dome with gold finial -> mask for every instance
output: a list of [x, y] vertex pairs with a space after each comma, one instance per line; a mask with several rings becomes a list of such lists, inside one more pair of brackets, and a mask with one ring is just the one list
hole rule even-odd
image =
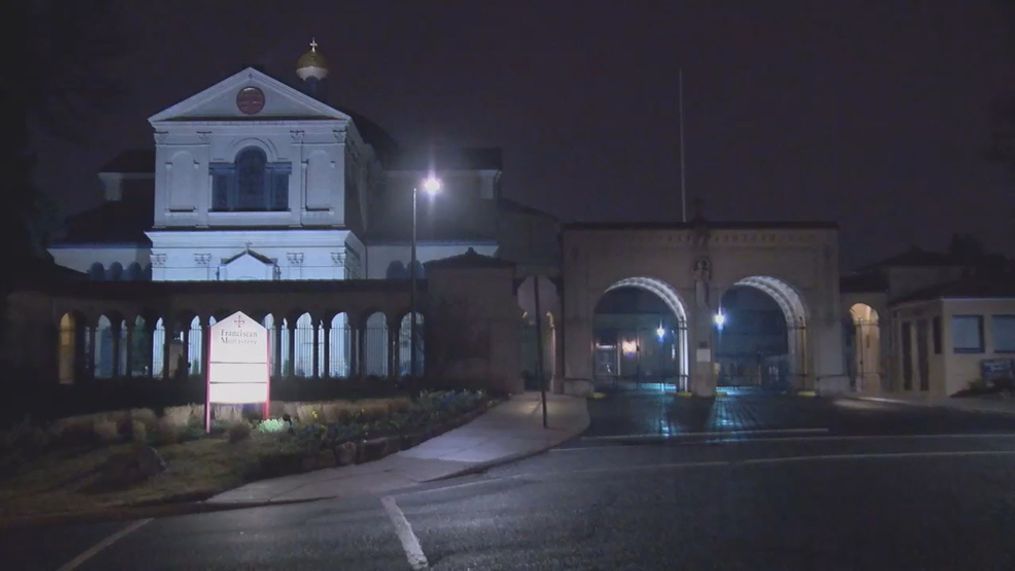
[[324, 79], [328, 74], [328, 69], [326, 60], [322, 54], [317, 51], [318, 44], [314, 38], [310, 43], [310, 50], [302, 55], [297, 62], [297, 68], [296, 72], [300, 79], [305, 81], [309, 78]]

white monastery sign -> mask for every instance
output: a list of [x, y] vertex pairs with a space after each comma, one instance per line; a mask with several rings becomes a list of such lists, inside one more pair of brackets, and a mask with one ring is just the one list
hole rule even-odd
[[241, 312], [237, 312], [210, 327], [209, 353], [207, 371], [207, 404], [216, 403], [242, 404], [247, 403], [265, 403], [266, 410], [268, 405], [270, 380], [268, 330], [255, 320]]

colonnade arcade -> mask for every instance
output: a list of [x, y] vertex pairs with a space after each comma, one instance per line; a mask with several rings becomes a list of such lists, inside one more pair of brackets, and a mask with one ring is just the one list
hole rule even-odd
[[[167, 315], [147, 311], [129, 314], [107, 311], [92, 316], [71, 309], [58, 317], [58, 358], [60, 383], [69, 384], [82, 380], [110, 378], [178, 378], [203, 375], [209, 329], [218, 320], [230, 315], [235, 310], [221, 310], [204, 314], [182, 311]], [[411, 340], [409, 311], [368, 310], [357, 313], [338, 311], [307, 311], [269, 312], [263, 311], [244, 311], [269, 330], [269, 364], [275, 378], [310, 378], [395, 377], [409, 374]], [[425, 365], [425, 318], [417, 311], [417, 361]]]

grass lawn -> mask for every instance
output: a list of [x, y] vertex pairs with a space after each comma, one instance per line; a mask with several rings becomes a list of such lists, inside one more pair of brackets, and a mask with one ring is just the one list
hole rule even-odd
[[253, 433], [249, 439], [231, 444], [224, 434], [156, 448], [167, 464], [166, 471], [132, 487], [106, 491], [92, 489], [100, 478], [100, 467], [113, 455], [128, 452], [133, 445], [127, 443], [90, 449], [67, 449], [50, 452], [34, 460], [31, 465], [14, 476], [0, 480], [0, 520], [32, 515], [87, 512], [106, 508], [132, 506], [171, 501], [202, 499], [266, 475], [265, 466], [278, 459], [300, 460], [302, 454], [286, 436]]
[[[27, 518], [81, 514], [175, 502], [201, 500], [251, 481], [335, 465], [337, 455], [342, 455], [342, 463], [368, 461], [420, 441], [470, 418], [495, 402], [481, 391], [438, 391], [421, 393], [414, 402], [404, 397], [302, 404], [293, 409], [294, 423], [289, 428], [277, 418], [262, 423], [258, 431], [241, 419], [231, 419], [228, 430], [198, 437], [191, 428], [170, 439], [153, 438], [141, 425], [136, 430], [141, 442], [170, 442], [154, 446], [166, 465], [166, 470], [131, 486], [126, 471], [109, 468], [126, 464], [109, 460], [127, 456], [137, 444], [126, 442], [130, 435], [117, 430], [117, 423], [102, 419], [83, 423], [87, 445], [37, 445], [35, 454], [19, 455], [17, 445], [0, 452], [0, 526]], [[21, 433], [27, 442], [44, 429], [36, 427]], [[362, 442], [352, 446], [356, 458], [347, 455], [349, 442]], [[146, 418], [155, 423], [154, 413], [148, 411]]]

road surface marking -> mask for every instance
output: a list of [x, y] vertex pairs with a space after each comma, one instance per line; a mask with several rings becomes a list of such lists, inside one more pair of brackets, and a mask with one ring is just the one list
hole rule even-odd
[[394, 497], [390, 496], [381, 497], [381, 502], [393, 524], [397, 535], [406, 554], [410, 566], [415, 570], [424, 570], [429, 568], [428, 561], [410, 524], [396, 503]]
[[730, 436], [770, 435], [783, 434], [808, 434], [829, 433], [829, 428], [788, 428], [786, 429], [768, 429], [746, 430], [716, 431], [690, 432], [683, 432], [671, 434], [654, 433], [594, 436], [582, 437], [581, 440], [596, 441], [612, 441], [616, 440], [659, 439], [664, 440], [701, 437]]
[[418, 490], [407, 490], [404, 492], [396, 494], [400, 496], [411, 495], [419, 495], [423, 494], [441, 492], [491, 484], [492, 483], [501, 483], [519, 478], [516, 476], [508, 476], [502, 477], [491, 478], [455, 484]]
[[[727, 466], [731, 464], [729, 461], [723, 460], [719, 461], [700, 461], [631, 466], [615, 467], [594, 468], [579, 470], [570, 470], [566, 472], [559, 472], [572, 475], [577, 474], [588, 474], [618, 472], [628, 472], [646, 470], [672, 469], [702, 467], [716, 467]], [[539, 478], [539, 474], [533, 474], [528, 477]]]
[[944, 439], [965, 439], [988, 438], [994, 439], [1003, 438], [1010, 439], [1015, 437], [1015, 433], [986, 433], [980, 434], [964, 433], [956, 434], [913, 434], [883, 435], [844, 435], [822, 436], [777, 437], [734, 440], [710, 440], [690, 444], [711, 443], [745, 444], [758, 443], [787, 442], [842, 442], [876, 440], [921, 440]]
[[154, 518], [148, 518], [139, 520], [133, 522], [117, 532], [107, 537], [94, 545], [67, 563], [60, 567], [57, 571], [71, 571], [127, 535], [150, 522]]
[[749, 459], [732, 462], [736, 464], [769, 464], [793, 462], [840, 460], [884, 459], [907, 458], [923, 458], [985, 456], [1015, 456], [1015, 451], [980, 450], [982, 451], [948, 451], [914, 452], [867, 453], [853, 454], [836, 454], [782, 457]]
[[538, 480], [546, 480], [548, 476], [571, 476], [585, 474], [650, 471], [703, 467], [726, 467], [799, 462], [894, 459], [909, 458], [977, 457], [982, 456], [1015, 456], [1015, 451], [991, 450], [972, 451], [895, 452], [877, 453], [855, 453], [789, 456], [727, 460], [682, 462], [638, 465], [634, 466], [617, 466], [563, 471], [544, 474], [535, 473], [518, 475], [514, 477]]

